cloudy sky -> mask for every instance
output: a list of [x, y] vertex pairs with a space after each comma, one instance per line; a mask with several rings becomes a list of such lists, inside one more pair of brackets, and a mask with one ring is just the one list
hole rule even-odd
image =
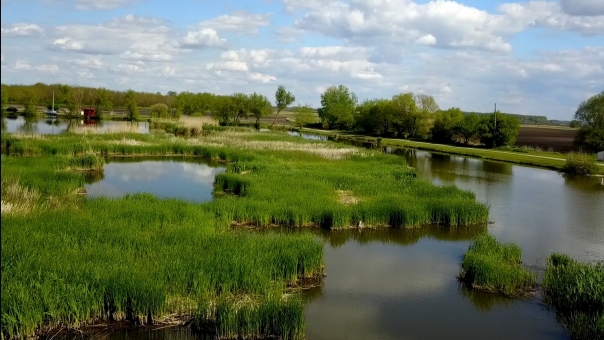
[[604, 90], [604, 0], [563, 0], [512, 2], [489, 0], [426, 1], [422, 0], [256, 0], [237, 1], [175, 0], [2, 0], [1, 21], [1, 82], [10, 84], [57, 83], [158, 92], [176, 91], [209, 92], [224, 94], [260, 92], [272, 99], [278, 85], [283, 84], [296, 95], [299, 103], [318, 106], [321, 92], [330, 85], [346, 84], [362, 99], [391, 96], [401, 92], [427, 93], [434, 96], [443, 109], [454, 106], [471, 111], [490, 111], [495, 101], [503, 112], [544, 115], [552, 119], [570, 119], [580, 101]]

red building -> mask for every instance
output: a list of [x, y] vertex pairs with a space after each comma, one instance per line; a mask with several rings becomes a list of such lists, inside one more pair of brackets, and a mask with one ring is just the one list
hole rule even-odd
[[94, 108], [83, 108], [82, 111], [83, 116], [86, 118], [91, 118], [96, 117], [96, 109]]

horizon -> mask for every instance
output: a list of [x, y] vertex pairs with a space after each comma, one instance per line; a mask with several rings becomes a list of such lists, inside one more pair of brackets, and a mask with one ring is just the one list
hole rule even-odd
[[458, 106], [465, 111], [490, 112], [495, 102], [502, 112], [522, 115], [545, 116], [550, 120], [571, 121], [580, 102], [604, 90], [604, 2], [597, 0], [575, 0], [512, 2], [466, 0], [462, 1], [404, 1], [358, 0], [342, 1], [294, 0], [209, 3], [205, 1], [181, 1], [177, 7], [160, 1], [126, 0], [93, 1], [89, 0], [2, 0], [1, 83], [6, 84], [64, 83], [74, 86], [103, 87], [118, 91], [131, 89], [142, 92], [205, 92], [223, 94], [260, 92], [273, 102], [275, 89], [282, 84], [297, 97], [296, 103], [318, 107], [322, 91], [329, 86], [343, 84], [356, 93], [359, 99], [388, 98], [403, 91], [433, 95], [442, 109]]

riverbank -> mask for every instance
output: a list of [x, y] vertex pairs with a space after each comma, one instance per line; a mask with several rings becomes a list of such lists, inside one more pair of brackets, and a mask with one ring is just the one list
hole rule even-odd
[[[561, 171], [566, 163], [566, 156], [560, 153], [535, 151], [527, 149], [518, 149], [518, 152], [468, 147], [446, 145], [427, 142], [398, 139], [373, 137], [337, 131], [328, 131], [317, 129], [302, 128], [301, 131], [311, 133], [344, 139], [361, 142], [367, 142], [382, 146], [399, 147], [438, 152], [456, 155], [468, 156], [482, 159], [499, 161], [517, 164], [534, 166]], [[600, 168], [600, 174], [604, 174], [604, 163], [599, 162]]]

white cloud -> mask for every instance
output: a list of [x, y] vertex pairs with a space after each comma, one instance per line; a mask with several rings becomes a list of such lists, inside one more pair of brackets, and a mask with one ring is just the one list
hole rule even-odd
[[583, 16], [600, 16], [604, 15], [604, 1], [600, 0], [560, 0], [561, 6], [565, 13], [570, 15]]
[[59, 71], [59, 67], [55, 64], [43, 64], [35, 67], [36, 69], [37, 70], [41, 72], [52, 73], [50, 74], [55, 73]]
[[31, 65], [26, 61], [22, 60], [20, 60], [15, 63], [15, 69], [18, 70], [27, 70], [31, 69]]
[[276, 81], [276, 77], [269, 75], [258, 73], [253, 73], [251, 74], [250, 75], [250, 79], [254, 81], [257, 81], [263, 83], [268, 83]]
[[44, 29], [36, 24], [20, 23], [9, 25], [4, 25], [1, 29], [1, 37], [11, 37], [9, 36], [19, 37], [39, 35], [44, 33]]
[[213, 29], [209, 28], [204, 28], [198, 31], [189, 31], [185, 37], [181, 41], [181, 46], [187, 48], [207, 48], [224, 47], [227, 45], [227, 41], [219, 37], [217, 31]]
[[209, 70], [224, 71], [248, 71], [249, 69], [247, 63], [243, 61], [222, 61], [224, 62], [208, 63], [207, 65], [207, 69]]
[[265, 27], [270, 25], [270, 21], [271, 13], [265, 14], [258, 14], [246, 12], [238, 12], [231, 15], [221, 15], [212, 19], [200, 23], [196, 26], [202, 29], [208, 28], [217, 31], [223, 31], [250, 34], [257, 34], [260, 27]]
[[81, 42], [76, 41], [71, 38], [67, 37], [63, 37], [65, 38], [56, 39], [53, 43], [54, 46], [62, 50], [81, 51], [83, 50], [83, 43]]
[[76, 0], [75, 8], [79, 10], [109, 10], [118, 8], [130, 5], [141, 1], [139, 0]]
[[436, 39], [433, 35], [429, 34], [428, 34], [421, 37], [416, 40], [416, 43], [424, 45], [434, 45], [437, 43]]

